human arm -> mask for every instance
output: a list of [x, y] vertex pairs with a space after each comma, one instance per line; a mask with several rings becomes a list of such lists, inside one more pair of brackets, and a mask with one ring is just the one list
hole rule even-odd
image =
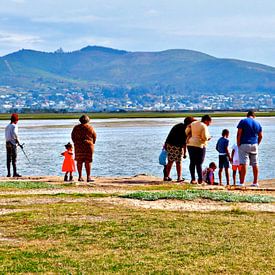
[[231, 155], [231, 164], [233, 161], [234, 156], [235, 152], [235, 149], [233, 149]]
[[185, 160], [186, 156], [187, 147], [185, 143], [183, 146], [183, 157]]
[[97, 135], [95, 131], [93, 129], [93, 144], [95, 144], [97, 137]]
[[263, 135], [262, 136], [262, 132], [259, 132], [258, 135], [258, 145], [261, 143]]
[[201, 135], [200, 137], [203, 142], [209, 141], [211, 138], [210, 134], [208, 130], [208, 126], [206, 124], [202, 123], [203, 125], [203, 127], [201, 131]]
[[238, 128], [237, 135], [237, 146], [240, 146], [241, 144], [242, 129], [243, 128]]
[[226, 150], [226, 154], [230, 162], [232, 162], [232, 159], [227, 145]]
[[11, 124], [15, 126], [12, 128], [11, 134], [13, 139], [15, 140], [16, 144], [20, 146], [20, 143], [18, 135], [18, 129], [17, 125], [13, 124]]

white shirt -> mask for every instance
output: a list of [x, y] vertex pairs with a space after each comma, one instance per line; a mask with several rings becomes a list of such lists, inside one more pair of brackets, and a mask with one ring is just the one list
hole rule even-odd
[[234, 150], [233, 163], [233, 165], [240, 165], [239, 160], [238, 147], [235, 143], [232, 147], [232, 150]]
[[14, 145], [18, 144], [17, 143], [18, 137], [18, 126], [16, 124], [12, 123], [11, 123], [7, 125], [5, 129], [5, 136], [6, 142], [10, 142]]

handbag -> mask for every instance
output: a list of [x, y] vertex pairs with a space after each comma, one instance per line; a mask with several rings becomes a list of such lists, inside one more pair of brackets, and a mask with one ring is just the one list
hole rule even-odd
[[167, 165], [167, 151], [163, 148], [161, 151], [160, 155], [159, 156], [159, 164], [162, 165]]

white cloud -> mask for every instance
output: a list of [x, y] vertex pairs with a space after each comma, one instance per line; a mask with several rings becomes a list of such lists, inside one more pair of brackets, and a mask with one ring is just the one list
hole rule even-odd
[[6, 33], [2, 31], [1, 32], [0, 37], [0, 41], [1, 43], [12, 44], [17, 44], [22, 45], [22, 44], [26, 45], [27, 44], [31, 45], [39, 43], [42, 43], [43, 41], [39, 36], [35, 35], [12, 33]]

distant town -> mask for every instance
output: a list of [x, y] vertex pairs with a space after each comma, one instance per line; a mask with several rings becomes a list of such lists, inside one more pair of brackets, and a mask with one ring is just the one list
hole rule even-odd
[[172, 95], [157, 95], [153, 93], [144, 92], [143, 94], [132, 96], [124, 91], [120, 97], [112, 97], [112, 95], [104, 93], [101, 88], [97, 87], [88, 91], [81, 88], [75, 88], [71, 90], [66, 88], [59, 88], [48, 90], [37, 91], [20, 88], [14, 88], [7, 86], [0, 86], [0, 103], [2, 107], [1, 113], [18, 112], [24, 113], [31, 112], [101, 112], [138, 111], [187, 111], [210, 110], [239, 110], [244, 109], [271, 110], [275, 110], [275, 94], [264, 92], [251, 95], [247, 94], [234, 93], [230, 95], [219, 94], [218, 92], [214, 94], [198, 94], [183, 95], [170, 93]]

